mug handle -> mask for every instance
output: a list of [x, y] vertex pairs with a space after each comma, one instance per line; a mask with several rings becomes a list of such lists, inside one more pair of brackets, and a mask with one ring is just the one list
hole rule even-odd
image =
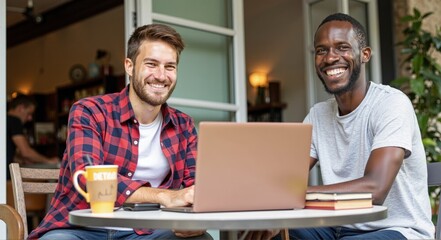
[[73, 176], [73, 182], [74, 186], [79, 193], [84, 197], [85, 197], [87, 202], [90, 202], [90, 198], [89, 193], [87, 193], [79, 186], [78, 181], [78, 176], [81, 174], [85, 176], [86, 177], [85, 173], [87, 173], [83, 170], [79, 170], [75, 172]]

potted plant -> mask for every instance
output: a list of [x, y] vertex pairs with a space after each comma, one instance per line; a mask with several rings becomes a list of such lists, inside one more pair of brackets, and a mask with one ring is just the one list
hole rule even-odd
[[[413, 13], [403, 17], [401, 20], [408, 23], [408, 27], [403, 30], [404, 40], [397, 44], [402, 47], [401, 54], [405, 54], [406, 57], [403, 62], [406, 76], [402, 76], [394, 80], [391, 85], [401, 89], [408, 95], [412, 102], [416, 113], [426, 153], [426, 158], [428, 162], [432, 162], [441, 161], [441, 71], [441, 67], [434, 55], [436, 52], [441, 53], [441, 28], [437, 29], [435, 35], [422, 29], [423, 21], [433, 13], [431, 12], [422, 14], [418, 9], [414, 8]], [[431, 198], [433, 209], [437, 209], [440, 200], [436, 203], [434, 199], [439, 199], [440, 188], [430, 188], [429, 191]]]

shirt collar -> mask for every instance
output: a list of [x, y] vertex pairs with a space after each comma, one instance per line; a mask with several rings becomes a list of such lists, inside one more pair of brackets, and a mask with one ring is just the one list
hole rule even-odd
[[120, 107], [120, 122], [122, 123], [127, 121], [131, 119], [135, 119], [135, 117], [134, 112], [129, 100], [129, 85], [127, 85], [119, 94], [119, 98], [116, 98]]
[[178, 121], [176, 111], [175, 109], [170, 107], [167, 103], [164, 103], [161, 108], [161, 112], [164, 118], [163, 122], [164, 124], [162, 125], [167, 126], [168, 124], [172, 124], [175, 127], [179, 126], [178, 125]]

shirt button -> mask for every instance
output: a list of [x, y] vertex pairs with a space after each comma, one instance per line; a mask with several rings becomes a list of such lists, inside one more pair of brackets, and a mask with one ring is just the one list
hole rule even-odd
[[129, 171], [128, 176], [131, 177], [132, 175], [131, 171], [130, 173]]
[[134, 142], [134, 145], [138, 145], [138, 141], [136, 139]]
[[131, 191], [129, 190], [127, 190], [126, 193], [126, 195], [130, 195]]
[[135, 118], [133, 121], [136, 125], [137, 121]]

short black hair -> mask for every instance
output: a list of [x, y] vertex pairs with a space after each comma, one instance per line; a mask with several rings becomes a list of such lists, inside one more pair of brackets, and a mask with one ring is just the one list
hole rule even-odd
[[37, 106], [36, 102], [32, 96], [27, 95], [19, 93], [16, 97], [12, 98], [12, 99], [9, 104], [10, 109], [14, 109], [21, 105], [22, 105], [25, 107], [33, 106]]
[[334, 13], [325, 18], [320, 24], [317, 29], [319, 28], [324, 24], [331, 21], [342, 21], [349, 22], [352, 26], [356, 34], [357, 38], [360, 48], [363, 48], [367, 46], [367, 34], [365, 29], [357, 20], [350, 16], [346, 14], [342, 13]]

